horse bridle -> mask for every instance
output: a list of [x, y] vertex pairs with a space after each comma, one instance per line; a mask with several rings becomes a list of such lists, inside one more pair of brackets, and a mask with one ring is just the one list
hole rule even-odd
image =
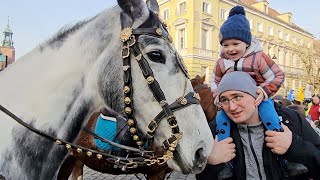
[[[139, 166], [150, 166], [157, 163], [157, 164], [162, 165], [172, 158], [179, 141], [182, 137], [182, 132], [180, 132], [176, 119], [173, 112], [193, 104], [199, 104], [200, 98], [198, 94], [194, 92], [190, 92], [185, 94], [187, 82], [185, 84], [183, 95], [170, 105], [167, 102], [164, 94], [156, 80], [145, 56], [141, 51], [139, 45], [136, 43], [140, 35], [149, 35], [165, 39], [169, 43], [173, 42], [169, 35], [167, 37], [163, 31], [167, 31], [163, 22], [161, 22], [157, 15], [150, 11], [149, 19], [156, 20], [159, 22], [157, 28], [142, 28], [132, 29], [131, 26], [122, 21], [122, 30], [120, 39], [123, 44], [121, 54], [122, 54], [124, 75], [124, 85], [123, 89], [124, 97], [124, 113], [126, 117], [128, 127], [133, 139], [138, 147], [138, 148], [122, 145], [103, 138], [92, 132], [90, 134], [104, 142], [129, 152], [133, 152], [136, 157], [121, 157], [77, 145], [73, 143], [62, 140], [49, 134], [37, 129], [26, 123], [14, 114], [4, 107], [0, 105], [0, 110], [29, 130], [49, 140], [54, 142], [58, 145], [62, 145], [70, 151], [73, 150], [78, 153], [84, 153], [89, 157], [95, 157], [99, 159], [105, 158], [106, 161], [114, 163], [116, 167], [120, 167], [124, 171], [131, 168], [136, 168]], [[136, 120], [134, 116], [134, 112], [132, 96], [133, 92], [131, 70], [130, 54], [132, 54], [137, 61], [149, 87], [155, 98], [159, 103], [163, 110], [149, 123], [146, 138], [142, 137], [138, 134], [138, 130], [136, 126]], [[162, 156], [156, 156], [154, 151], [144, 150], [149, 148], [153, 141], [155, 132], [161, 120], [166, 117], [172, 131], [171, 137], [163, 142], [163, 147], [164, 151]], [[188, 73], [180, 57], [176, 54], [178, 60], [179, 66], [186, 76], [186, 82], [189, 77]]]
[[[172, 133], [171, 137], [163, 142], [164, 153], [162, 157], [149, 160], [150, 164], [156, 164], [154, 163], [162, 164], [172, 158], [177, 145], [183, 134], [180, 130], [173, 111], [186, 107], [192, 104], [199, 104], [199, 98], [198, 94], [191, 92], [185, 94], [187, 82], [185, 84], [183, 95], [180, 97], [173, 103], [169, 105], [166, 100], [165, 96], [154, 76], [153, 72], [148, 63], [137, 42], [140, 35], [147, 35], [162, 38], [168, 43], [172, 43], [172, 39], [165, 27], [156, 14], [150, 11], [149, 20], [158, 22], [155, 27], [147, 28], [140, 28], [132, 29], [128, 21], [123, 20], [125, 15], [121, 13], [121, 20], [122, 30], [120, 39], [123, 43], [121, 52], [123, 61], [124, 79], [124, 85], [123, 89], [124, 95], [124, 104], [125, 102], [124, 112], [126, 117], [130, 132], [139, 149], [143, 149], [147, 146], [152, 144], [155, 132], [161, 120], [166, 117], [168, 123], [172, 129]], [[149, 124], [146, 138], [148, 139], [144, 143], [142, 138], [138, 135], [138, 131], [136, 125], [136, 120], [134, 114], [133, 102], [132, 98], [133, 90], [132, 83], [130, 54], [132, 54], [134, 58], [138, 63], [141, 70], [151, 92], [162, 108], [162, 110]], [[179, 66], [186, 76], [186, 82], [189, 77], [188, 73], [180, 57], [176, 54], [178, 60]]]

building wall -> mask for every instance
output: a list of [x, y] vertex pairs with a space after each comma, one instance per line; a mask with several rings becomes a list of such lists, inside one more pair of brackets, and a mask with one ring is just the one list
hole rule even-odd
[[7, 56], [8, 60], [8, 64], [10, 64], [14, 62], [15, 60], [15, 49], [11, 47], [0, 47], [1, 50], [3, 54]]
[[[210, 76], [214, 65], [220, 54], [220, 45], [218, 40], [219, 34], [219, 29], [228, 16], [230, 9], [236, 5], [241, 5], [245, 7], [247, 19], [250, 23], [252, 35], [260, 40], [265, 53], [270, 55], [279, 66], [283, 69], [286, 74], [286, 81], [278, 93], [286, 95], [290, 88], [294, 88], [297, 95], [299, 88], [306, 85], [305, 71], [304, 66], [299, 56], [298, 50], [304, 48], [312, 50], [312, 46], [314, 38], [311, 34], [306, 32], [302, 29], [292, 24], [291, 19], [292, 13], [288, 13], [273, 15], [276, 11], [269, 8], [267, 1], [263, 1], [248, 5], [237, 1], [227, 0], [201, 0], [197, 1], [191, 0], [158, 0], [160, 7], [160, 17], [164, 17], [164, 11], [169, 11], [169, 17], [165, 21], [168, 25], [169, 32], [173, 38], [176, 47], [183, 58], [190, 73], [190, 76], [193, 77], [198, 74]], [[185, 47], [179, 47], [179, 30], [185, 29]], [[179, 10], [181, 3], [185, 3], [185, 11], [180, 12]], [[204, 8], [208, 11], [203, 12], [204, 3], [209, 4], [209, 8]], [[204, 42], [202, 34], [206, 34], [206, 44]], [[283, 33], [280, 36], [279, 31]], [[262, 28], [257, 27], [262, 25]], [[225, 13], [220, 12], [225, 11]]]

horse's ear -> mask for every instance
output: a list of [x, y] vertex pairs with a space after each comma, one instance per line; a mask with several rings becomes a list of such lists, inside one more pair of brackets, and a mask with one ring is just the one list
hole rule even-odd
[[204, 83], [206, 78], [206, 75], [203, 75], [201, 78], [201, 83]]
[[157, 0], [147, 0], [146, 3], [148, 8], [152, 11], [157, 14], [159, 14], [159, 6]]
[[135, 28], [142, 24], [149, 16], [149, 11], [146, 4], [143, 0], [117, 0], [119, 6], [123, 11], [126, 14], [132, 19], [134, 24], [133, 26], [137, 26], [132, 28]]

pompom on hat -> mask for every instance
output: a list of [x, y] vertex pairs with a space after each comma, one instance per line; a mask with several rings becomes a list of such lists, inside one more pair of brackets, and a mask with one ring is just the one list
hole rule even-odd
[[221, 45], [222, 44], [223, 40], [230, 39], [237, 39], [242, 41], [249, 45], [251, 44], [251, 41], [252, 37], [250, 29], [250, 25], [247, 19], [246, 18], [246, 14], [244, 8], [241, 6], [235, 6], [230, 10], [228, 18], [223, 24], [220, 29], [219, 40]]

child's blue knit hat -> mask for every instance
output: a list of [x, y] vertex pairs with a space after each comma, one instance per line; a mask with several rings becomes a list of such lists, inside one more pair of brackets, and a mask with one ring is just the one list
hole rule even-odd
[[242, 41], [250, 45], [251, 43], [252, 36], [250, 30], [250, 26], [248, 21], [246, 18], [246, 14], [244, 8], [241, 6], [235, 6], [235, 7], [231, 9], [228, 18], [223, 24], [220, 29], [219, 40], [220, 40], [220, 44], [222, 44], [222, 41], [228, 39], [237, 39]]

